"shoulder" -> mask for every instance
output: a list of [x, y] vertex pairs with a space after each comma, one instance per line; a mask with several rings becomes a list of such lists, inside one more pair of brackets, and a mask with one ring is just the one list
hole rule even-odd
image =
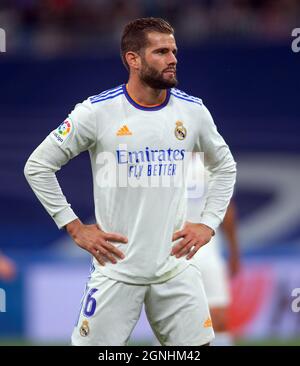
[[200, 106], [204, 106], [203, 105], [202, 99], [199, 98], [188, 94], [185, 92], [176, 88], [172, 88], [170, 92], [173, 97], [177, 99], [182, 101], [184, 103], [195, 104]]
[[77, 104], [69, 115], [70, 119], [76, 124], [95, 129], [98, 123], [104, 115], [110, 114], [117, 109], [114, 103], [118, 98], [118, 96], [124, 94], [123, 85], [121, 85], [111, 89], [103, 91], [96, 95], [91, 96], [87, 98], [83, 101]]
[[116, 98], [124, 93], [123, 85], [120, 85], [118, 86], [108, 90], [103, 91], [97, 95], [91, 96], [87, 99], [91, 105], [97, 105], [102, 104], [105, 102], [113, 100], [116, 100]]

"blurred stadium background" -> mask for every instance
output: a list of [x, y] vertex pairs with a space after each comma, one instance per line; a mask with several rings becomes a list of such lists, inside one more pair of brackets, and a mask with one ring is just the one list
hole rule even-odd
[[[300, 312], [292, 312], [292, 290], [300, 287], [300, 205], [299, 194], [300, 172], [300, 131], [299, 116], [300, 54], [292, 51], [292, 30], [300, 26], [300, 2], [296, 0], [205, 0], [201, 1], [185, 0], [116, 0], [0, 0], [0, 27], [6, 31], [6, 53], [0, 53], [0, 119], [1, 123], [0, 156], [1, 165], [0, 194], [0, 249], [17, 263], [18, 271], [16, 279], [11, 282], [0, 282], [0, 287], [6, 290], [6, 312], [0, 312], [0, 344], [67, 344], [78, 312], [80, 300], [89, 269], [89, 257], [74, 246], [63, 231], [59, 231], [33, 195], [23, 177], [23, 167], [28, 156], [47, 134], [61, 123], [77, 102], [126, 81], [127, 75], [118, 55], [120, 33], [125, 23], [135, 17], [156, 16], [167, 18], [175, 28], [179, 52], [179, 88], [202, 98], [212, 113], [219, 129], [231, 147], [238, 164], [238, 178], [235, 197], [239, 212], [239, 233], [243, 264], [242, 272], [232, 283], [233, 303], [231, 310], [231, 326], [238, 344], [300, 344]], [[59, 176], [63, 189], [76, 212], [86, 222], [93, 222], [91, 174], [87, 154], [83, 154], [68, 165]], [[135, 332], [135, 342], [148, 342], [151, 336], [148, 328], [141, 324]]]

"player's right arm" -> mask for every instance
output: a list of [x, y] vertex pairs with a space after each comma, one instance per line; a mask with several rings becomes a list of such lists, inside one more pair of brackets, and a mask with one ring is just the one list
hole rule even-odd
[[124, 258], [123, 253], [112, 245], [109, 241], [117, 241], [123, 243], [127, 242], [128, 239], [118, 234], [106, 233], [95, 225], [86, 225], [82, 224], [66, 199], [57, 180], [55, 173], [71, 159], [86, 150], [93, 149], [97, 140], [97, 129], [96, 118], [89, 101], [86, 101], [81, 104], [77, 105], [66, 120], [55, 130], [50, 133], [47, 137], [34, 151], [29, 158], [25, 166], [24, 171], [25, 176], [29, 184], [44, 207], [53, 219], [59, 228], [65, 227], [77, 245], [86, 250], [96, 257], [100, 264], [104, 265], [106, 260], [116, 263], [115, 257]]

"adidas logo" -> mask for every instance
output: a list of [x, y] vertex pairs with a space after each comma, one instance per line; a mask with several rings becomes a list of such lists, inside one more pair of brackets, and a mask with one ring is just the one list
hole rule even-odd
[[132, 135], [132, 133], [127, 126], [128, 125], [124, 125], [117, 131], [116, 135], [119, 136], [123, 136]]
[[212, 327], [212, 322], [211, 318], [207, 318], [203, 325], [204, 327], [205, 328]]

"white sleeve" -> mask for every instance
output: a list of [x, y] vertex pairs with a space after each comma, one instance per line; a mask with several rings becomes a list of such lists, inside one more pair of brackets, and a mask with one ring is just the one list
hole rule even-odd
[[27, 161], [24, 169], [24, 173], [27, 180], [33, 191], [44, 207], [54, 220], [58, 227], [61, 228], [70, 222], [77, 218], [66, 199], [57, 180], [55, 173], [72, 158], [76, 156], [81, 152], [90, 149], [96, 142], [96, 124], [95, 119], [90, 102], [86, 101], [81, 104], [76, 105], [75, 109], [71, 112], [68, 118], [55, 130], [50, 133], [46, 138], [33, 152]]
[[201, 124], [201, 129], [199, 143], [200, 149], [204, 154], [204, 164], [207, 169], [211, 173], [208, 182], [206, 205], [205, 206], [201, 217], [200, 222], [210, 227], [215, 230], [220, 224], [224, 217], [233, 192], [236, 176], [236, 165], [228, 146], [218, 132], [210, 113], [206, 107], [202, 105], [203, 111], [203, 116]]

